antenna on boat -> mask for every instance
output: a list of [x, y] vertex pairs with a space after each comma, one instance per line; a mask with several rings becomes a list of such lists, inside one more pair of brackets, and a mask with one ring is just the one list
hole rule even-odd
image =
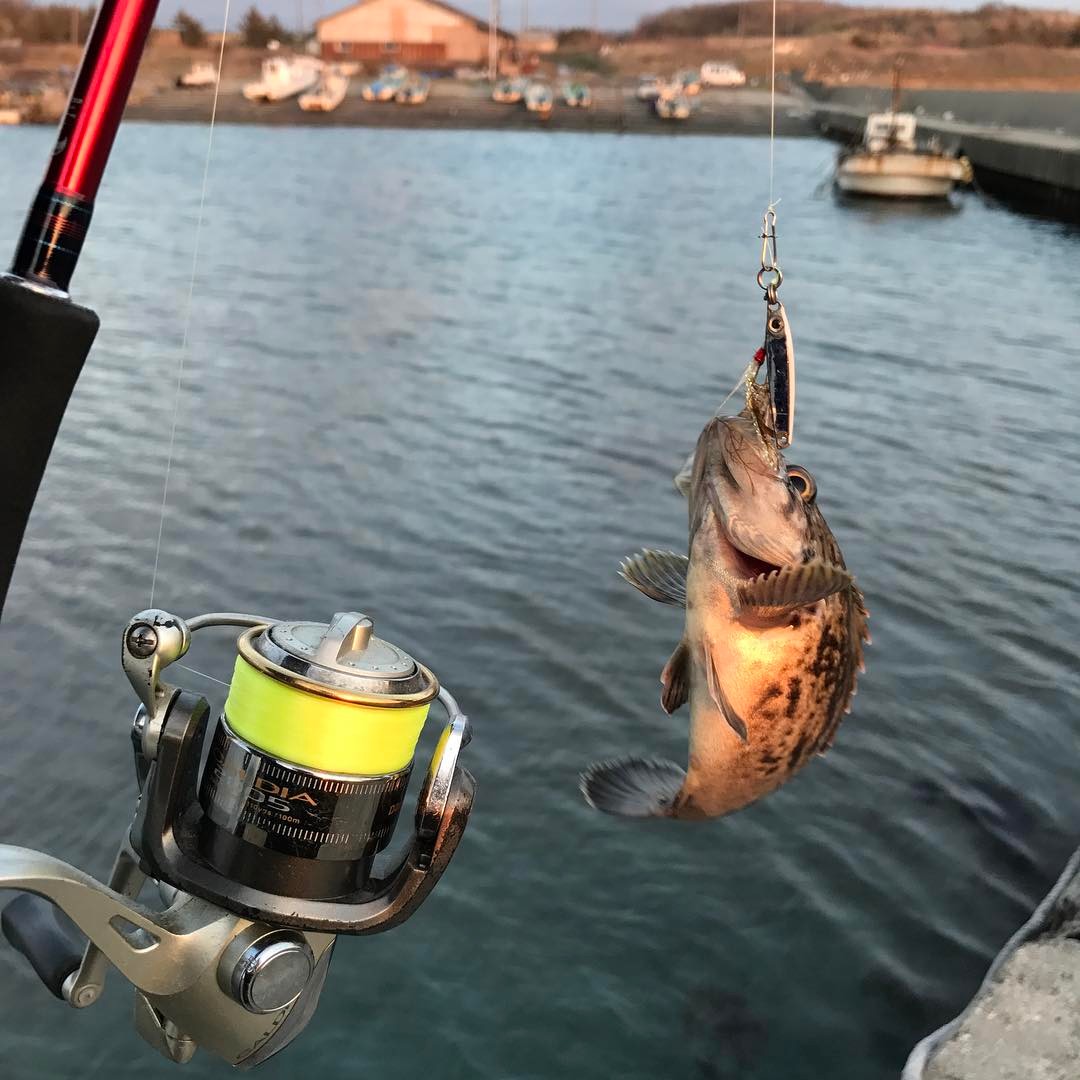
[[901, 73], [905, 58], [903, 54], [898, 54], [895, 59], [893, 67], [890, 111], [895, 115], [900, 111], [901, 89]]

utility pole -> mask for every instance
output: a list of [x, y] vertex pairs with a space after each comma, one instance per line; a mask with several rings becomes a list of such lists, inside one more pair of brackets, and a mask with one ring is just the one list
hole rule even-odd
[[499, 51], [498, 42], [499, 0], [491, 0], [490, 9], [488, 58], [489, 78], [494, 84], [498, 76], [498, 55]]
[[528, 0], [522, 0], [522, 6], [521, 27], [522, 31], [527, 31], [529, 26], [529, 9]]
[[598, 21], [598, 0], [592, 0], [592, 28], [594, 36], [598, 36], [599, 32]]

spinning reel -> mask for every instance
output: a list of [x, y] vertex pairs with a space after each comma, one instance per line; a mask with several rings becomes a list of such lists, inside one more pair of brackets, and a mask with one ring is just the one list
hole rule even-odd
[[[457, 761], [470, 736], [469, 722], [433, 673], [392, 644], [374, 636], [372, 620], [355, 613], [337, 614], [331, 623], [283, 622], [230, 613], [213, 613], [186, 621], [156, 608], [136, 614], [123, 633], [123, 668], [140, 701], [132, 731], [139, 798], [130, 833], [120, 846], [108, 886], [52, 856], [22, 848], [0, 845], [0, 887], [25, 891], [2, 911], [3, 934], [26, 955], [49, 991], [79, 1009], [98, 1001], [110, 963], [135, 987], [135, 1029], [172, 1062], [188, 1062], [199, 1044], [239, 1068], [254, 1067], [282, 1049], [303, 1030], [316, 1009], [338, 934], [373, 934], [400, 925], [417, 910], [448, 865], [465, 828], [473, 800], [474, 779]], [[162, 671], [187, 652], [194, 631], [213, 626], [244, 627], [226, 705], [210, 731], [210, 707], [205, 698], [161, 681]], [[432, 702], [438, 700], [448, 718], [418, 798], [413, 841], [403, 859], [384, 877], [373, 876], [373, 858], [389, 844], [402, 807], [418, 739]], [[157, 903], [137, 899], [148, 881]]]

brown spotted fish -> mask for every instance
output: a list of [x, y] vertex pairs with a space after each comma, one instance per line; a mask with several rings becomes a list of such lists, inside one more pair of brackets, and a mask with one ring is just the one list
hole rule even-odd
[[863, 597], [816, 502], [816, 484], [804, 468], [786, 464], [764, 419], [767, 414], [763, 388], [750, 383], [746, 408], [739, 415], [713, 418], [703, 430], [688, 469], [675, 481], [689, 498], [689, 557], [647, 550], [623, 562], [622, 576], [649, 598], [687, 608], [684, 635], [663, 670], [661, 704], [668, 714], [690, 702], [689, 762], [686, 771], [671, 762], [634, 758], [598, 763], [581, 777], [584, 797], [596, 809], [625, 816], [700, 819], [734, 812], [776, 789], [815, 756], [829, 748], [855, 691], [856, 674], [863, 669], [863, 642], [869, 640]]

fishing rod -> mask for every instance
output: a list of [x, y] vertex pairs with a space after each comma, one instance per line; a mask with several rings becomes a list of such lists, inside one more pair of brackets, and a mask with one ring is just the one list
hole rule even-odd
[[67, 291], [87, 233], [95, 199], [157, 7], [157, 0], [103, 0], [91, 29], [44, 178], [29, 211], [9, 272], [0, 276], [0, 327], [4, 352], [0, 366], [0, 487], [6, 496], [0, 502], [0, 606], [1, 610], [23, 535], [57, 430], [100, 323], [95, 312], [72, 301]]
[[[476, 783], [458, 760], [471, 735], [470, 723], [435, 673], [374, 632], [373, 620], [358, 612], [339, 612], [326, 624], [217, 611], [187, 619], [152, 607], [131, 617], [122, 633], [121, 664], [139, 702], [131, 728], [137, 796], [132, 825], [121, 840], [107, 884], [48, 854], [0, 844], [0, 888], [22, 891], [0, 915], [3, 932], [54, 995], [77, 1009], [99, 1001], [110, 964], [135, 988], [135, 1030], [174, 1063], [188, 1062], [200, 1045], [235, 1066], [254, 1067], [280, 1051], [305, 1029], [318, 1004], [338, 934], [367, 935], [397, 927], [417, 910], [446, 869], [466, 828]], [[0, 607], [62, 415], [98, 329], [98, 316], [68, 295], [106, 163], [156, 10], [156, 0], [103, 0], [95, 20], [41, 188], [31, 206], [10, 272], [0, 277], [0, 481]], [[208, 699], [164, 680], [164, 671], [187, 653], [194, 633], [213, 628], [237, 629], [235, 667], [226, 702], [213, 719]], [[411, 838], [400, 856], [386, 854], [402, 813], [419, 737], [435, 702], [445, 714], [442, 732], [419, 789]]]

